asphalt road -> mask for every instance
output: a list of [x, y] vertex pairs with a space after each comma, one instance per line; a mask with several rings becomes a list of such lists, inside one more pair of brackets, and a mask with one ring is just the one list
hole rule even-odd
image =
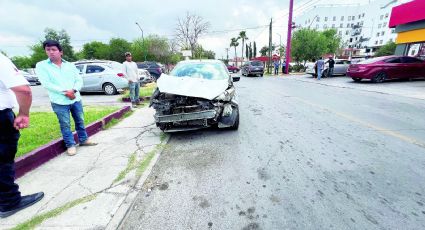
[[241, 116], [239, 131], [205, 130], [172, 134], [169, 142], [138, 196], [132, 209], [122, 224], [122, 229], [425, 229], [425, 101], [353, 89], [335, 87], [292, 79], [260, 78], [243, 78], [236, 83], [239, 96]]

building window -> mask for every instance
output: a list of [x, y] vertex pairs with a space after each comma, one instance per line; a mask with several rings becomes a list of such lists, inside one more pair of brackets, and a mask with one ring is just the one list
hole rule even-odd
[[320, 17], [317, 17], [316, 20], [318, 22], [320, 22]]
[[308, 19], [308, 23], [310, 23], [310, 19]]
[[326, 22], [328, 19], [328, 17], [325, 17], [324, 21]]
[[388, 18], [389, 14], [387, 12], [385, 15], [385, 18]]
[[355, 27], [354, 26], [353, 22], [351, 25], [351, 28]]
[[355, 20], [355, 16], [352, 16], [352, 20]]
[[381, 28], [381, 24], [378, 24], [378, 29]]
[[342, 35], [342, 31], [339, 31], [338, 33], [341, 37]]
[[352, 20], [351, 19], [351, 16], [348, 16], [348, 21]]
[[349, 33], [348, 29], [345, 34], [348, 35]]
[[316, 25], [316, 29], [319, 29], [319, 25], [317, 23]]
[[329, 28], [328, 27], [327, 24], [324, 24], [323, 27], [325, 29]]
[[390, 37], [389, 42], [393, 42], [393, 39], [391, 38]]
[[393, 29], [392, 28], [391, 33], [395, 33], [395, 29]]
[[358, 37], [355, 37], [355, 41], [359, 40], [358, 39]]
[[343, 28], [343, 23], [341, 23], [340, 26], [340, 28]]
[[380, 35], [379, 31], [376, 35], [378, 38]]
[[358, 19], [362, 18], [361, 17], [360, 13], [358, 16]]
[[333, 16], [333, 21], [336, 21], [336, 16]]
[[332, 24], [332, 28], [335, 28], [335, 24]]
[[383, 27], [386, 27], [387, 23], [388, 22], [384, 22], [383, 25]]
[[381, 34], [382, 37], [385, 33], [385, 31], [382, 31]]
[[353, 40], [353, 38], [350, 38], [350, 44]]
[[380, 20], [382, 20], [384, 16], [385, 15], [381, 15], [380, 18]]
[[375, 45], [379, 44], [378, 43], [378, 41], [375, 41]]
[[380, 39], [379, 44], [383, 44], [383, 40], [381, 40]]
[[362, 17], [365, 17], [365, 13], [364, 14], [363, 12]]
[[344, 19], [344, 16], [341, 16], [341, 21], [345, 20]]
[[350, 24], [347, 24], [347, 28], [351, 27], [350, 26]]

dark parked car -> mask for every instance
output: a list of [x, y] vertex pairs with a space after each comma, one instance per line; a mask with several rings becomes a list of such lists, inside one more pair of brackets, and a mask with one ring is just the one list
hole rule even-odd
[[241, 68], [241, 74], [246, 76], [253, 75], [258, 75], [262, 77], [264, 73], [264, 67], [263, 62], [259, 61], [248, 61], [243, 64]]
[[351, 64], [347, 71], [347, 76], [351, 77], [355, 81], [359, 82], [363, 79], [368, 79], [374, 82], [382, 82], [386, 80], [395, 79], [406, 79], [421, 78], [425, 78], [425, 62], [422, 60], [417, 58], [406, 56], [384, 56], [365, 60], [360, 62], [356, 64]]
[[228, 71], [232, 73], [236, 73], [239, 72], [240, 69], [238, 67], [231, 65], [227, 65], [227, 67]]
[[161, 74], [165, 72], [164, 68], [158, 63], [149, 61], [144, 61], [146, 62], [138, 63], [137, 64], [138, 68], [140, 69], [144, 69], [148, 70], [148, 71], [155, 79], [155, 80], [159, 78]]

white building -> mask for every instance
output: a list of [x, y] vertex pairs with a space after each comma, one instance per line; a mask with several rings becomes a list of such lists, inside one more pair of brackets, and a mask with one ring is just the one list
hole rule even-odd
[[304, 12], [299, 16], [295, 18], [297, 28], [309, 28], [321, 31], [332, 28], [336, 29], [341, 38], [342, 44], [345, 49], [344, 56], [366, 56], [373, 55], [378, 48], [390, 41], [395, 41], [396, 35], [394, 29], [390, 29], [388, 25], [392, 8], [402, 3], [404, 1], [396, 0], [377, 0], [371, 1], [367, 4], [352, 4], [318, 5], [311, 8]]

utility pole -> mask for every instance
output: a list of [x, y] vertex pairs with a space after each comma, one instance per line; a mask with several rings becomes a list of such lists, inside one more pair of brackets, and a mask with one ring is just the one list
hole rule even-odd
[[288, 25], [287, 43], [286, 50], [286, 57], [285, 59], [286, 63], [285, 70], [285, 74], [288, 74], [289, 72], [289, 66], [291, 54], [291, 45], [292, 27], [292, 23], [293, 5], [293, 0], [290, 0], [289, 14]]
[[229, 58], [228, 54], [229, 50], [229, 48], [225, 48], [226, 52], [226, 57], [227, 63], [228, 65]]
[[281, 52], [282, 49], [281, 36], [279, 33], [275, 33], [279, 36], [280, 40], [279, 38], [279, 63], [281, 66], [282, 62], [282, 56], [283, 52]]
[[[142, 33], [142, 39], [143, 47], [144, 49], [144, 42], [145, 44], [144, 39], [143, 31], [141, 27], [138, 23], [139, 22], [135, 22], [136, 25], [138, 26]], [[143, 50], [144, 54], [144, 61], [146, 61], [146, 54], [148, 53]]]
[[270, 66], [271, 68], [272, 58], [272, 17], [271, 19], [269, 29], [269, 57], [268, 66], [267, 70], [268, 68], [268, 73], [271, 73]]

